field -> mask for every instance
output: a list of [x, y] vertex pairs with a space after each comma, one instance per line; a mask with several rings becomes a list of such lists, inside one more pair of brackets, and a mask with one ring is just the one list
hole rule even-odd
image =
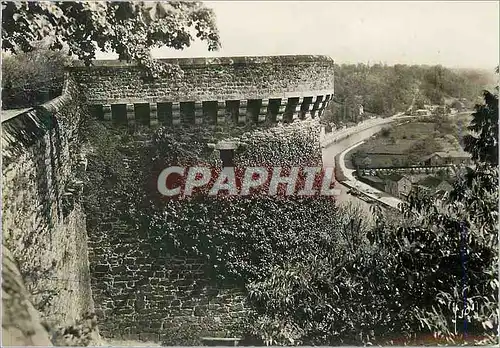
[[[470, 114], [459, 114], [448, 118], [444, 120], [413, 121], [398, 125], [388, 127], [368, 140], [363, 144], [349, 152], [346, 156], [347, 164], [350, 168], [363, 167], [373, 168], [382, 167], [401, 166], [418, 165], [424, 157], [438, 151], [446, 151], [461, 150], [460, 139], [466, 132], [465, 126], [469, 123], [470, 118]], [[459, 125], [459, 121], [461, 121], [461, 131]]]

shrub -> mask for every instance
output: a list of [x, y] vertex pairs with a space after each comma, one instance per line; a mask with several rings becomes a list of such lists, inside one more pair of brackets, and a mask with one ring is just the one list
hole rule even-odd
[[273, 268], [271, 275], [249, 286], [251, 302], [259, 315], [259, 320], [255, 321], [254, 334], [260, 333], [263, 340], [273, 344], [281, 344], [330, 345], [367, 343], [377, 338], [410, 333], [411, 323], [405, 319], [412, 307], [403, 308], [403, 295], [390, 280], [394, 265], [389, 268], [387, 263], [391, 261], [386, 252], [370, 244], [366, 238], [367, 226], [363, 224], [364, 214], [358, 209], [347, 207], [336, 213], [340, 220], [326, 234], [329, 238], [313, 253], [307, 254], [299, 259], [292, 259]]
[[[462, 219], [468, 208], [457, 202], [437, 209], [432, 198], [414, 193], [410, 198], [409, 206], [404, 208], [404, 214], [396, 224], [388, 224], [379, 219], [380, 224], [369, 238], [387, 254], [387, 271], [392, 273], [389, 284], [396, 284], [400, 293], [405, 295], [402, 304], [410, 304], [414, 308], [405, 319], [411, 326], [415, 332], [433, 332], [448, 338], [456, 338], [461, 333], [465, 320], [467, 324], [467, 331], [471, 336], [492, 335], [494, 326], [498, 324], [498, 318], [491, 307], [498, 292], [498, 268], [496, 272], [498, 245], [497, 238], [492, 236], [494, 228], [480, 216]], [[462, 317], [465, 300], [467, 304], [467, 315]], [[455, 190], [461, 185], [456, 183]]]
[[387, 138], [391, 135], [392, 131], [392, 129], [388, 127], [384, 127], [381, 131], [381, 136], [385, 138]]
[[23, 108], [30, 107], [45, 103], [61, 94], [64, 80], [64, 66], [70, 62], [70, 58], [62, 52], [57, 51], [53, 51], [40, 47], [31, 52], [14, 55], [5, 56], [2, 60], [2, 109]]
[[97, 318], [94, 313], [87, 313], [73, 325], [65, 327], [60, 327], [53, 331], [52, 334], [51, 340], [54, 346], [75, 346], [79, 347], [84, 346], [88, 346], [91, 344], [96, 344], [99, 340], [99, 336], [97, 328]]

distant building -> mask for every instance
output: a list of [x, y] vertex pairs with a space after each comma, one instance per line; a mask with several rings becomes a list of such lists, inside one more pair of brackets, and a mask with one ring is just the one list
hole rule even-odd
[[403, 175], [397, 174], [391, 174], [384, 177], [384, 185], [385, 183], [384, 191], [390, 194], [395, 197], [400, 198], [406, 198], [412, 190], [412, 184], [411, 180], [407, 177]]
[[420, 162], [424, 165], [432, 166], [447, 165], [466, 165], [471, 163], [471, 156], [469, 153], [462, 151], [448, 151], [446, 152], [436, 152], [428, 156], [424, 157]]
[[426, 109], [419, 109], [415, 111], [415, 115], [420, 116], [429, 116], [431, 115], [431, 111], [430, 111]]
[[453, 181], [450, 179], [445, 180], [434, 176], [428, 176], [420, 181], [415, 185], [418, 189], [426, 193], [434, 196], [437, 198], [441, 198], [447, 193], [452, 191], [453, 187], [452, 185]]

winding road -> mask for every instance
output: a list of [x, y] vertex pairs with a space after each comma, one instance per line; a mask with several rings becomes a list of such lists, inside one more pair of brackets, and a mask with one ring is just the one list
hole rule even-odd
[[344, 162], [344, 155], [352, 148], [359, 145], [367, 139], [382, 130], [383, 126], [396, 121], [412, 118], [414, 116], [405, 116], [401, 113], [391, 116], [392, 117], [371, 119], [351, 128], [339, 130], [326, 135], [321, 141], [323, 148], [323, 165], [326, 167], [335, 167], [335, 157], [339, 154], [339, 161], [347, 181], [343, 184], [338, 183], [337, 186], [340, 190], [340, 194], [336, 199], [342, 204], [350, 202], [358, 206], [371, 217], [372, 215], [370, 208], [373, 203], [369, 203], [358, 197], [348, 194], [349, 186], [358, 187], [360, 191], [368, 192], [368, 196], [384, 204], [395, 207], [402, 201], [393, 197], [387, 197], [377, 198], [378, 191], [372, 187], [356, 180], [353, 175], [353, 171], [346, 168]]

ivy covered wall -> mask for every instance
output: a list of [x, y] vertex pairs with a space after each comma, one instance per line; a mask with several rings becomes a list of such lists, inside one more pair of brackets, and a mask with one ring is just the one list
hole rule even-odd
[[[298, 235], [320, 228], [316, 214], [330, 214], [334, 203], [331, 198], [237, 197], [211, 197], [196, 195], [188, 199], [161, 199], [156, 189], [156, 179], [161, 170], [172, 165], [219, 165], [217, 153], [206, 145], [223, 139], [238, 138], [247, 145], [236, 151], [235, 166], [284, 166], [321, 164], [318, 121], [305, 121], [265, 128], [227, 126], [223, 128], [213, 126], [161, 128], [156, 132], [144, 127], [131, 136], [126, 129], [111, 128], [91, 119], [86, 126], [88, 143], [92, 145], [85, 199], [88, 222], [92, 284], [102, 334], [106, 336], [158, 340], [175, 344], [197, 344], [202, 336], [237, 336], [243, 333], [251, 311], [246, 302], [246, 283], [266, 275], [267, 268], [279, 260], [273, 260], [276, 248], [297, 249], [297, 255], [314, 251], [314, 245], [294, 245]], [[288, 245], [281, 245], [281, 240], [288, 240]]]

